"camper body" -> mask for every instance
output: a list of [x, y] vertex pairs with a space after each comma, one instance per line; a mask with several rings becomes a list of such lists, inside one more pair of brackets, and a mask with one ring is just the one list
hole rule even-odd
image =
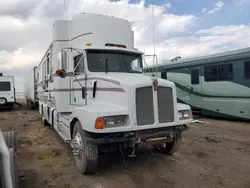
[[158, 70], [158, 77], [163, 78], [175, 83], [177, 92], [178, 101], [185, 103], [191, 106], [193, 110], [198, 111], [204, 115], [236, 120], [238, 119], [250, 121], [250, 47], [241, 49], [214, 54], [199, 57], [182, 59], [174, 62], [170, 62], [166, 60], [157, 66], [144, 69], [145, 74], [152, 75], [152, 71]]
[[0, 106], [8, 106], [12, 107], [16, 101], [15, 96], [14, 79], [14, 77], [8, 76], [0, 76]]
[[97, 164], [99, 152], [116, 149], [131, 148], [131, 156], [135, 156], [135, 147], [153, 145], [158, 151], [168, 154], [174, 153], [179, 148], [181, 137], [181, 132], [186, 129], [185, 123], [190, 123], [192, 117], [190, 107], [177, 105], [175, 85], [171, 81], [149, 77], [142, 74], [142, 53], [134, 48], [133, 32], [128, 21], [112, 17], [92, 14], [80, 14], [67, 21], [56, 21], [53, 27], [53, 41], [43, 58], [37, 69], [39, 108], [42, 120], [47, 125], [51, 125], [60, 136], [71, 145], [78, 169], [83, 173], [93, 172]]
[[37, 85], [36, 67], [34, 67], [26, 76], [24, 80], [24, 85], [25, 97], [28, 109], [35, 109], [38, 105]]

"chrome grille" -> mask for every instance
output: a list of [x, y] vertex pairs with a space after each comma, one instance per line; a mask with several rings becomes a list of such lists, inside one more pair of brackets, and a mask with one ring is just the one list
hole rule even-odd
[[174, 112], [173, 101], [173, 97], [172, 88], [166, 87], [158, 86], [157, 94], [158, 104], [158, 109], [159, 123], [164, 123], [173, 122], [174, 120]]
[[153, 124], [154, 124], [154, 112], [153, 99], [153, 95], [152, 86], [148, 86], [150, 87], [146, 87], [138, 88], [136, 90], [136, 110], [137, 122], [138, 126]]

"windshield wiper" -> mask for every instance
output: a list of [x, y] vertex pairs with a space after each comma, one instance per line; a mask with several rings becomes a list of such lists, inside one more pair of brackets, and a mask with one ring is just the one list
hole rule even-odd
[[142, 72], [141, 68], [140, 71], [138, 67], [138, 69], [134, 68], [132, 68], [131, 71], [131, 73], [142, 73]]
[[124, 56], [124, 63], [123, 61], [124, 65], [124, 66], [128, 74], [130, 72], [129, 69], [126, 56]]
[[108, 73], [108, 60], [109, 59], [105, 58], [105, 72]]

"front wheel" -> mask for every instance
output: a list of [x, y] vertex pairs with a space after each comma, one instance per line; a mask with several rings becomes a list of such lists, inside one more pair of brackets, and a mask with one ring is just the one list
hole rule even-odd
[[98, 145], [91, 143], [88, 139], [88, 133], [82, 129], [82, 126], [80, 122], [78, 120], [75, 124], [73, 132], [73, 138], [78, 148], [79, 148], [79, 152], [76, 154], [74, 154], [75, 162], [77, 167], [82, 174], [86, 174], [91, 173], [95, 171], [98, 163]]
[[168, 143], [165, 143], [164, 146], [160, 146], [155, 148], [156, 151], [163, 154], [168, 155], [172, 155], [178, 151], [180, 147], [182, 139], [182, 132], [177, 132], [174, 138], [173, 137], [173, 141]]

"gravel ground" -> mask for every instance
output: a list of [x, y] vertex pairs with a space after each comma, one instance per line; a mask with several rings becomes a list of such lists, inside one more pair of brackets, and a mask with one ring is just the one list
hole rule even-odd
[[222, 187], [231, 188], [250, 188], [250, 128], [249, 124], [242, 122], [220, 120], [216, 120], [201, 118], [209, 124], [195, 124], [189, 125], [190, 129], [183, 134], [183, 142], [179, 151], [173, 156], [165, 156], [157, 153], [149, 149], [140, 150], [136, 152], [137, 157], [133, 158], [125, 157], [124, 161], [120, 152], [101, 155], [100, 159], [98, 172], [92, 175], [81, 175], [76, 169], [69, 146], [49, 127], [45, 127], [40, 123], [38, 111], [33, 111], [18, 107], [13, 110], [0, 110], [0, 129], [3, 131], [15, 130], [18, 135], [18, 161], [20, 180], [23, 188], [42, 188], [46, 187], [55, 188], [78, 188], [82, 187], [87, 188], [150, 188], [154, 187], [192, 188], [200, 187], [205, 188], [218, 188]]

